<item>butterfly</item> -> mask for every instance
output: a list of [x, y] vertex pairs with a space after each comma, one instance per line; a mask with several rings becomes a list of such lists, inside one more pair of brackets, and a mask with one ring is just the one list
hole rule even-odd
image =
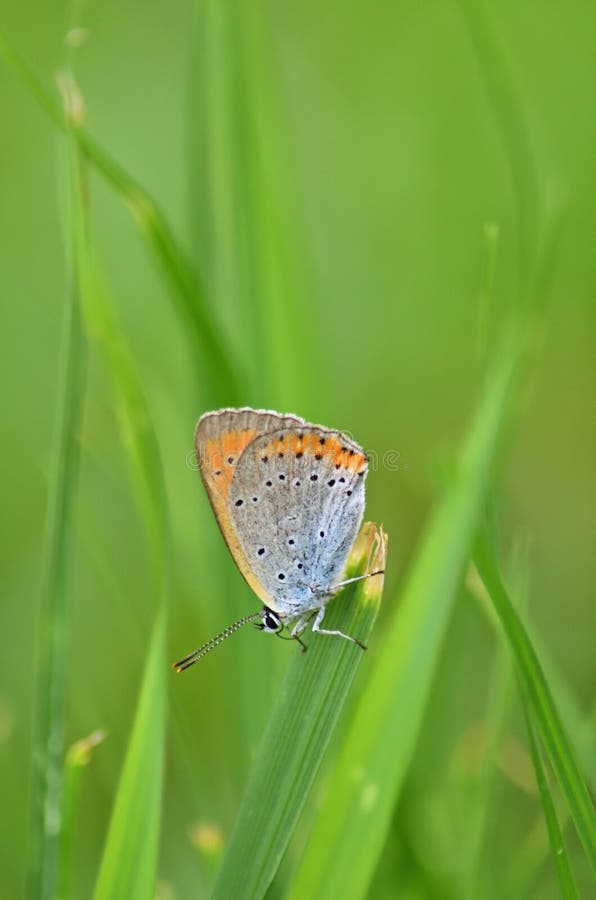
[[295, 415], [260, 410], [227, 408], [203, 414], [197, 425], [195, 435], [196, 456], [203, 483], [225, 542], [241, 574], [263, 604], [263, 608], [241, 618], [173, 665], [180, 672], [191, 666], [246, 623], [253, 622], [264, 632], [279, 634], [285, 629], [306, 649], [300, 637], [309, 623], [314, 633], [339, 636], [367, 649], [353, 636], [321, 627], [328, 601], [345, 585], [377, 574], [381, 571], [341, 580], [346, 562], [359, 530], [364, 511], [368, 459], [362, 448], [342, 432], [310, 423]]

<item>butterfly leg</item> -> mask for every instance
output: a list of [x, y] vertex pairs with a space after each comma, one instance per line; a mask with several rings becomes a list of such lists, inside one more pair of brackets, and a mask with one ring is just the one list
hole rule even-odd
[[297, 642], [301, 646], [302, 652], [306, 652], [308, 648], [306, 644], [302, 640], [300, 634], [295, 634], [291, 631], [290, 635], [286, 636], [281, 632], [277, 632], [276, 635], [279, 638], [283, 640], [293, 640]]
[[376, 571], [359, 576], [354, 577], [343, 581], [333, 585], [333, 592], [349, 584], [367, 579], [376, 576], [384, 574], [384, 570], [376, 570]]
[[310, 611], [309, 614], [305, 616], [301, 616], [296, 622], [293, 626], [290, 633], [292, 638], [298, 638], [304, 631], [313, 615]]
[[300, 644], [302, 653], [306, 652], [308, 649], [307, 645], [302, 641], [301, 637], [298, 634], [294, 636], [294, 639]]
[[365, 645], [355, 638], [338, 630], [321, 629], [320, 624], [325, 614], [325, 607], [323, 606], [318, 611], [314, 622], [312, 626], [312, 631], [316, 633], [327, 635], [338, 636], [348, 640], [358, 645], [363, 650], [367, 649]]

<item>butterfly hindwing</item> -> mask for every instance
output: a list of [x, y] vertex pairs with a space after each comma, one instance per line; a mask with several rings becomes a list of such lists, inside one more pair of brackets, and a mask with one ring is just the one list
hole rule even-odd
[[311, 606], [317, 597], [328, 596], [333, 585], [340, 578], [360, 525], [364, 509], [364, 485], [367, 461], [363, 450], [339, 432], [304, 423], [263, 434], [252, 439], [242, 452], [232, 479], [227, 502], [231, 522], [242, 553], [268, 598], [272, 608], [284, 615], [291, 615], [295, 607]]

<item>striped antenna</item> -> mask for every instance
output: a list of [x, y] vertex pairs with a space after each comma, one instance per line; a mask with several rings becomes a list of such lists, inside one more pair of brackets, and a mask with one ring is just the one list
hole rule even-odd
[[263, 616], [263, 611], [258, 611], [242, 618], [230, 625], [218, 634], [201, 646], [173, 664], [172, 667], [179, 673], [184, 671], [204, 657], [208, 653], [215, 648], [241, 627], [250, 622]]

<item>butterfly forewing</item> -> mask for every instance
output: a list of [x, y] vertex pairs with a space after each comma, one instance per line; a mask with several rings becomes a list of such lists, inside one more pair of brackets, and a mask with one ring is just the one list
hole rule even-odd
[[250, 565], [230, 518], [229, 497], [230, 489], [239, 458], [248, 445], [258, 437], [280, 428], [303, 424], [303, 420], [295, 416], [283, 416], [273, 412], [244, 409], [225, 409], [203, 415], [196, 426], [195, 445], [197, 460], [202, 479], [222, 534], [241, 573], [250, 586], [265, 604], [270, 605], [273, 601]]

